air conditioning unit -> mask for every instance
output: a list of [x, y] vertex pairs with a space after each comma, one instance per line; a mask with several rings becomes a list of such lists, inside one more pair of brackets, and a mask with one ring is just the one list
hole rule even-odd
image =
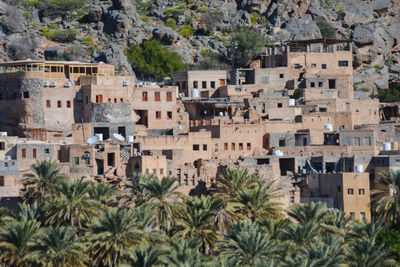
[[51, 88], [52, 87], [56, 87], [57, 86], [57, 82], [53, 81], [50, 83]]
[[206, 132], [207, 130], [203, 128], [198, 131], [200, 132]]
[[7, 132], [0, 132], [0, 137], [7, 137]]
[[88, 152], [84, 152], [84, 153], [83, 157], [86, 158], [90, 158], [90, 153]]
[[70, 87], [72, 85], [71, 82], [67, 81], [67, 83], [66, 81], [64, 87]]
[[124, 80], [123, 82], [123, 86], [128, 86], [129, 85], [129, 81], [128, 80]]
[[44, 81], [43, 84], [43, 86], [48, 87], [50, 83], [48, 81]]

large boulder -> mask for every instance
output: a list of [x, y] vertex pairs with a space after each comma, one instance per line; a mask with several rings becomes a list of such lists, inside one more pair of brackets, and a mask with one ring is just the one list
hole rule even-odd
[[172, 45], [182, 38], [180, 35], [168, 27], [161, 26], [156, 28], [153, 31], [153, 37], [161, 42], [166, 45]]
[[104, 15], [104, 31], [109, 34], [113, 34], [117, 35], [119, 33], [126, 32], [130, 29], [132, 25], [132, 21], [128, 19], [126, 15], [119, 12], [115, 10], [114, 10]]
[[371, 45], [374, 41], [374, 28], [370, 25], [358, 25], [353, 31], [353, 36], [352, 38], [355, 43], [359, 46]]
[[101, 21], [103, 14], [103, 9], [99, 6], [93, 6], [89, 11], [86, 17], [87, 21], [95, 23], [97, 23]]

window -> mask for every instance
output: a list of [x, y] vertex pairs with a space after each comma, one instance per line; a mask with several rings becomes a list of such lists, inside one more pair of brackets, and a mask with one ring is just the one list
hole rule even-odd
[[157, 171], [157, 169], [155, 168], [153, 168], [153, 174], [155, 175]]
[[90, 157], [86, 157], [85, 160], [85, 164], [89, 165], [90, 163]]
[[0, 92], [0, 100], [3, 100], [3, 96]]
[[285, 147], [285, 139], [280, 139], [279, 142], [279, 147]]
[[364, 140], [364, 145], [367, 146], [371, 146], [371, 138], [369, 137], [365, 137]]
[[280, 73], [279, 76], [280, 79], [283, 79], [284, 78], [284, 74], [282, 73]]
[[117, 98], [114, 98], [114, 103], [117, 103]]
[[193, 151], [199, 151], [200, 150], [200, 146], [198, 144], [194, 144], [193, 147]]
[[336, 80], [334, 79], [329, 79], [328, 81], [329, 85], [329, 89], [336, 89]]
[[36, 158], [37, 154], [37, 152], [36, 148], [33, 148], [32, 153], [32, 157], [35, 158]]
[[337, 192], [341, 192], [341, 186], [339, 184], [337, 187]]
[[314, 88], [315, 86], [315, 82], [311, 82], [310, 85], [311, 88]]
[[224, 143], [224, 150], [228, 150], [228, 143]]
[[108, 102], [111, 102], [111, 98], [108, 98]]
[[66, 102], [67, 108], [71, 108], [71, 101], [68, 101]]
[[148, 101], [148, 96], [146, 91], [143, 91], [142, 94], [142, 101]]
[[120, 101], [121, 103], [124, 102], [122, 97], [121, 99], [120, 97]]
[[348, 191], [348, 195], [353, 195], [354, 194], [354, 190], [351, 188], [350, 188], [346, 191]]
[[88, 103], [88, 96], [86, 96], [85, 101], [87, 105]]
[[365, 195], [365, 189], [359, 189], [359, 195]]
[[171, 102], [172, 100], [172, 92], [168, 91], [167, 93], [166, 91], [166, 100], [167, 102]]
[[147, 174], [149, 174], [149, 169], [147, 167], [145, 170], [146, 175]]
[[311, 68], [316, 68], [316, 64], [312, 63], [314, 64], [311, 64]]
[[160, 93], [161, 92], [157, 91], [155, 93], [155, 101], [160, 101]]
[[203, 151], [207, 151], [207, 144], [203, 144]]
[[45, 147], [44, 151], [47, 155], [48, 154], [50, 153], [50, 149], [46, 148]]
[[198, 82], [197, 81], [193, 81], [193, 88], [198, 88]]
[[29, 92], [23, 92], [23, 98], [29, 98]]
[[60, 108], [62, 107], [62, 102], [61, 101], [57, 101], [57, 107]]
[[322, 69], [327, 69], [327, 65], [326, 64], [322, 64], [321, 68], [322, 66]]
[[202, 81], [202, 87], [203, 89], [207, 88], [207, 82], [206, 81]]
[[161, 119], [161, 111], [156, 111], [156, 119]]
[[338, 66], [341, 67], [348, 67], [348, 61], [338, 61]]
[[282, 103], [277, 103], [277, 107], [280, 108], [282, 108]]
[[251, 143], [247, 143], [247, 150], [250, 151], [251, 149]]
[[234, 152], [235, 148], [235, 143], [231, 143], [231, 150], [233, 150]]
[[103, 96], [101, 95], [96, 95], [96, 103], [102, 103], [103, 101]]
[[211, 81], [211, 84], [210, 82], [211, 86], [210, 87], [214, 89], [215, 89], [215, 81]]
[[302, 66], [300, 64], [296, 63], [294, 67], [297, 69], [300, 69]]
[[0, 142], [0, 150], [5, 150], [5, 142]]
[[167, 113], [167, 119], [172, 119], [172, 113], [173, 112], [169, 111]]
[[160, 175], [163, 175], [164, 173], [164, 169], [162, 168], [160, 168]]
[[360, 146], [360, 137], [354, 137], [353, 140], [353, 145], [356, 146]]
[[350, 216], [353, 221], [355, 220], [355, 213], [354, 212], [350, 212]]
[[318, 85], [318, 87], [321, 87], [319, 88], [323, 87], [323, 82], [319, 82]]
[[13, 99], [17, 99], [17, 93], [14, 92], [13, 95]]
[[50, 108], [51, 106], [51, 104], [50, 100], [46, 100], [46, 108]]
[[242, 152], [243, 148], [243, 143], [239, 143], [239, 150], [241, 150]]
[[361, 212], [360, 215], [362, 221], [364, 221], [366, 219], [366, 215], [365, 212]]
[[22, 158], [26, 158], [26, 149], [24, 148], [22, 149], [21, 150], [21, 154]]
[[74, 157], [74, 163], [75, 165], [79, 165], [79, 157]]

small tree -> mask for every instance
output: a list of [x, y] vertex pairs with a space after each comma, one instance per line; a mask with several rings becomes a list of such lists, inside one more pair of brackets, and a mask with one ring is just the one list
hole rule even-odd
[[242, 28], [237, 30], [231, 34], [231, 43], [228, 45], [232, 52], [232, 60], [235, 67], [247, 67], [251, 60], [255, 59], [262, 51], [262, 49], [266, 44], [266, 39], [263, 35], [252, 28]]
[[139, 45], [132, 45], [126, 50], [126, 54], [130, 63], [132, 64], [135, 69], [139, 71], [140, 74], [144, 75], [148, 75], [155, 78], [160, 79], [170, 76], [175, 72], [183, 69], [183, 64], [181, 56], [176, 52], [171, 51], [167, 48], [163, 46], [160, 42], [155, 40], [145, 41]]

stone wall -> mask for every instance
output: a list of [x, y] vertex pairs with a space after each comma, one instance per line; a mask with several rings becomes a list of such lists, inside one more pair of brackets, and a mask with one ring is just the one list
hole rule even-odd
[[121, 103], [111, 103], [107, 102], [109, 103], [102, 103], [98, 104], [94, 103], [92, 105], [92, 117], [91, 121], [94, 122], [127, 122], [132, 120], [131, 117], [131, 105], [132, 104], [123, 102]]

